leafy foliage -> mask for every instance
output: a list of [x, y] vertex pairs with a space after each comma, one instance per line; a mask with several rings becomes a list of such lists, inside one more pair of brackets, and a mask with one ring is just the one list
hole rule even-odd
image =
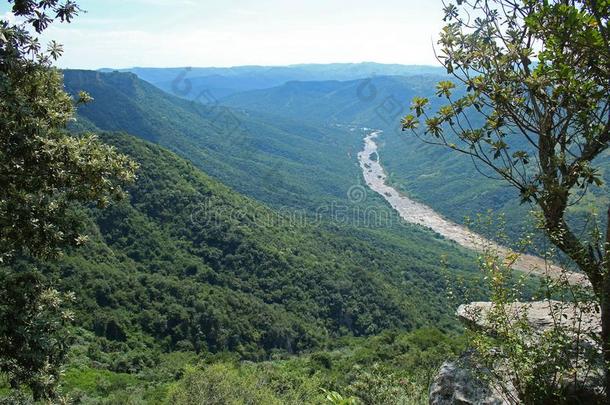
[[[204, 363], [195, 368], [189, 368], [184, 378], [175, 383], [169, 391], [168, 402], [178, 404], [215, 402], [220, 398], [237, 403], [247, 403], [249, 398], [259, 398], [262, 394], [269, 403], [360, 404], [427, 404], [427, 379], [424, 375], [433, 373], [443, 360], [456, 356], [463, 346], [463, 338], [445, 335], [434, 329], [423, 329], [410, 333], [387, 332], [379, 336], [363, 339], [350, 339], [340, 341], [330, 350], [292, 358], [258, 363], [243, 363], [238, 366], [232, 363]], [[258, 386], [258, 392], [252, 396], [252, 385]], [[424, 366], [421, 362], [423, 357], [428, 363]], [[253, 403], [266, 403], [253, 399]]]
[[[0, 21], [0, 141], [2, 145], [0, 153], [0, 261], [8, 259], [11, 255], [26, 252], [44, 257], [57, 255], [62, 246], [79, 243], [78, 220], [69, 216], [67, 210], [74, 201], [96, 201], [102, 206], [111, 198], [117, 198], [122, 194], [118, 183], [133, 179], [135, 168], [132, 163], [112, 149], [99, 143], [93, 134], [72, 138], [64, 129], [73, 114], [73, 102], [63, 89], [61, 75], [49, 65], [59, 56], [60, 51], [54, 43], [47, 52], [41, 52], [37, 39], [29, 34], [25, 25], [10, 25], [5, 21]], [[61, 21], [69, 21], [78, 9], [72, 1], [59, 6], [58, 1], [35, 2], [31, 1], [20, 1], [12, 8], [15, 14], [24, 17], [40, 34], [52, 21], [43, 10], [51, 9]]]
[[[99, 142], [94, 135], [70, 136], [65, 129], [74, 112], [73, 101], [63, 89], [61, 74], [50, 66], [61, 55], [62, 47], [51, 41], [46, 51], [42, 51], [36, 34], [40, 34], [55, 20], [68, 23], [78, 12], [78, 6], [72, 1], [60, 2], [56, 0], [34, 1], [14, 1], [13, 15], [22, 17], [26, 22], [15, 24], [0, 19], [0, 265], [14, 264], [21, 255], [49, 258], [58, 256], [62, 248], [84, 242], [80, 232], [81, 221], [71, 211], [72, 204], [96, 202], [102, 207], [108, 200], [122, 197], [121, 183], [134, 179], [135, 163]], [[56, 398], [55, 388], [70, 340], [65, 335], [71, 317], [62, 305], [65, 296], [43, 282], [47, 281], [33, 269], [23, 271], [3, 267], [1, 271], [0, 314], [2, 325], [0, 337], [0, 371], [6, 374], [12, 388], [28, 386], [35, 400], [51, 400]], [[81, 102], [89, 98], [81, 93]]]
[[[492, 249], [488, 249], [482, 257], [480, 265], [490, 286], [492, 306], [481, 315], [475, 311], [467, 315], [479, 320], [469, 331], [473, 348], [473, 356], [477, 359], [479, 370], [478, 377], [489, 382], [510, 403], [571, 403], [575, 402], [604, 403], [599, 387], [603, 385], [604, 364], [599, 355], [601, 344], [593, 315], [599, 313], [599, 306], [590, 288], [570, 285], [564, 267], [559, 278], [542, 280], [540, 289], [532, 298], [543, 301], [528, 303], [523, 290], [522, 282], [511, 277], [510, 263], [518, 258], [516, 254], [506, 260]], [[549, 325], [543, 326], [538, 319], [546, 319]], [[552, 250], [545, 255], [552, 258]]]

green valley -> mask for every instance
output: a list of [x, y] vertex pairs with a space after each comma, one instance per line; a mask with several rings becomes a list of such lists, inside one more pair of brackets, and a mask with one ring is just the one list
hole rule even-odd
[[295, 1], [236, 2], [68, 0], [10, 0], [0, 3], [0, 405], [404, 405], [608, 403], [610, 391], [610, 209], [610, 60], [609, 1], [541, 1], [351, 2]]

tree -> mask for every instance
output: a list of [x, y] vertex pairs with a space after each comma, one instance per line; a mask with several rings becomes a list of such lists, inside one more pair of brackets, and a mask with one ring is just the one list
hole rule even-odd
[[[74, 102], [63, 89], [62, 74], [51, 65], [62, 53], [62, 46], [52, 41], [44, 52], [36, 35], [42, 33], [53, 21], [70, 22], [80, 9], [74, 1], [42, 0], [9, 0], [14, 18], [22, 22], [17, 23], [0, 20], [0, 265], [11, 267], [0, 268], [2, 280], [0, 291], [0, 371], [6, 374], [14, 389], [25, 383], [31, 390], [35, 399], [53, 399], [61, 365], [67, 352], [66, 327], [70, 320], [69, 313], [63, 309], [64, 295], [51, 288], [39, 272], [18, 270], [17, 262], [20, 257], [30, 256], [37, 259], [56, 258], [65, 247], [82, 243], [85, 239], [80, 233], [81, 222], [73, 210], [75, 204], [96, 202], [100, 207], [124, 194], [119, 184], [134, 180], [136, 165], [128, 157], [103, 144], [93, 135], [72, 136], [65, 130], [74, 113]], [[81, 94], [80, 102], [90, 101], [86, 94]]]
[[[103, 207], [110, 199], [122, 196], [120, 183], [134, 179], [136, 165], [124, 155], [118, 153], [111, 147], [100, 143], [94, 135], [72, 136], [66, 132], [65, 127], [74, 114], [74, 103], [63, 87], [61, 73], [50, 64], [62, 54], [62, 46], [52, 41], [46, 51], [41, 51], [40, 40], [28, 32], [28, 24], [39, 34], [56, 19], [68, 23], [79, 10], [74, 2], [68, 1], [60, 5], [58, 0], [32, 1], [14, 1], [13, 14], [26, 22], [14, 25], [0, 19], [0, 263], [16, 255], [26, 253], [45, 258], [57, 256], [63, 247], [83, 243], [83, 237], [79, 235], [79, 220], [69, 213], [74, 202], [96, 202]], [[87, 94], [81, 94], [81, 102], [88, 101]], [[50, 11], [55, 18], [47, 16]]]
[[[540, 208], [544, 230], [553, 244], [568, 256], [588, 277], [599, 301], [602, 315], [602, 347], [606, 365], [610, 365], [610, 229], [596, 234], [589, 240], [582, 239], [567, 219], [566, 212], [569, 206], [578, 202], [590, 187], [602, 186], [598, 157], [610, 144], [610, 33], [609, 26], [610, 2], [606, 0], [459, 0], [444, 4], [445, 26], [440, 34], [438, 59], [456, 81], [440, 81], [437, 86], [437, 95], [447, 103], [431, 113], [429, 100], [422, 97], [414, 98], [411, 107], [412, 113], [402, 119], [403, 130], [410, 130], [426, 142], [444, 146], [469, 156], [488, 170], [518, 189], [523, 202], [532, 202]], [[610, 373], [606, 367], [606, 393], [610, 396]], [[423, 120], [423, 131], [417, 129]]]

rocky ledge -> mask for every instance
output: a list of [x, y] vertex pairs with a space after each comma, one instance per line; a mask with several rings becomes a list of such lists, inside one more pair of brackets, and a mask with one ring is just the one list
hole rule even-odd
[[[517, 322], [526, 320], [533, 330], [542, 333], [558, 326], [574, 333], [587, 334], [601, 334], [601, 322], [600, 313], [593, 307], [576, 306], [571, 303], [552, 300], [524, 302], [516, 302], [505, 305], [502, 309], [503, 315], [508, 322]], [[491, 334], [495, 333], [489, 322], [489, 315], [494, 308], [492, 302], [474, 302], [459, 306], [456, 312], [459, 319], [468, 327], [486, 331]]]
[[[439, 370], [430, 388], [429, 395], [431, 405], [474, 404], [493, 405], [516, 403], [516, 393], [501, 391], [487, 382], [485, 375], [490, 376], [491, 372], [475, 365], [472, 352], [466, 352], [458, 360], [445, 362]], [[579, 339], [578, 344], [598, 345], [593, 338], [601, 332], [601, 321], [599, 312], [594, 307], [586, 308], [558, 301], [548, 300], [533, 302], [515, 302], [502, 307], [502, 318], [509, 322], [527, 322], [531, 328], [533, 339], [554, 327], [559, 326]], [[474, 302], [460, 306], [456, 311], [459, 319], [469, 328], [479, 330], [491, 335], [495, 332], [489, 316], [495, 308], [491, 302]], [[591, 382], [586, 391], [593, 395], [598, 389], [597, 383]]]

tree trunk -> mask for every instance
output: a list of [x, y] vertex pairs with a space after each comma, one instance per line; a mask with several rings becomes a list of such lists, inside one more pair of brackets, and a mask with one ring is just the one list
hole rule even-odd
[[604, 277], [604, 285], [601, 300], [601, 314], [602, 332], [601, 336], [602, 340], [602, 346], [604, 362], [605, 382], [605, 387], [606, 397], [610, 399], [610, 324], [610, 277], [606, 274]]
[[602, 335], [602, 347], [604, 360], [605, 384], [606, 399], [610, 399], [610, 208], [609, 206], [607, 217], [608, 220], [606, 232], [606, 237], [604, 251], [604, 259], [601, 265], [601, 269], [603, 276], [603, 281], [600, 295], [601, 309]]

